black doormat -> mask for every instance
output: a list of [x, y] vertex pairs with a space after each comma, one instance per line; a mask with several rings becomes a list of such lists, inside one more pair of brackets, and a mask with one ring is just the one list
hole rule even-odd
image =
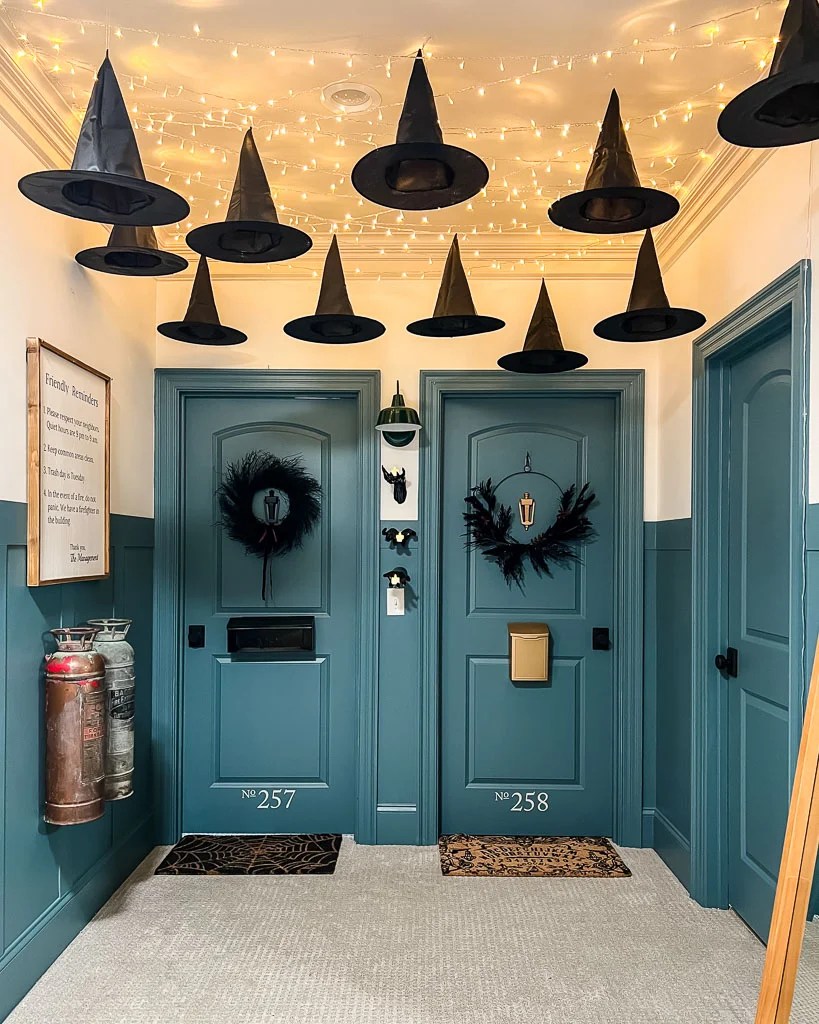
[[188, 835], [175, 845], [156, 870], [154, 874], [236, 875], [333, 874], [343, 837], [336, 834], [307, 835]]
[[459, 834], [439, 837], [439, 847], [442, 875], [505, 877], [630, 877], [630, 871], [610, 841], [603, 837], [537, 837], [515, 836], [478, 836]]

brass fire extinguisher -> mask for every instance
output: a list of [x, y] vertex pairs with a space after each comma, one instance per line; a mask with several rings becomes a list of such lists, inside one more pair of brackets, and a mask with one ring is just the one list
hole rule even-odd
[[51, 824], [67, 825], [93, 821], [104, 814], [104, 755], [106, 736], [105, 695], [105, 662], [101, 655], [91, 648], [98, 630], [90, 627], [71, 627], [51, 630], [57, 641], [58, 651], [46, 655], [45, 702], [46, 728], [46, 793], [45, 820]]

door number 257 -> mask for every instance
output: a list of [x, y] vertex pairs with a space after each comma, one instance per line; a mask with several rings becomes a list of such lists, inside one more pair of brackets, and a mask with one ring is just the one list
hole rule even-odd
[[521, 812], [526, 813], [534, 811], [545, 812], [549, 810], [549, 793], [530, 791], [523, 793], [516, 791], [512, 792], [506, 791], [496, 791], [494, 797], [496, 802], [501, 801], [511, 801], [510, 812]]
[[280, 808], [289, 809], [296, 792], [294, 789], [283, 789], [282, 788], [269, 790], [265, 789], [242, 789], [242, 799], [258, 799], [257, 809], [276, 809]]

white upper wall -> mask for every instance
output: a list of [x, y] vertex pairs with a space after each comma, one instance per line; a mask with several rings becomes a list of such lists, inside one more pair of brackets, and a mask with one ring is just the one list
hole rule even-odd
[[[222, 322], [245, 331], [250, 338], [246, 344], [227, 349], [187, 345], [157, 336], [157, 365], [166, 366], [250, 367], [312, 369], [380, 369], [383, 399], [388, 405], [397, 378], [408, 401], [417, 404], [421, 369], [496, 369], [498, 356], [521, 348], [537, 297], [538, 280], [477, 280], [470, 282], [477, 311], [505, 319], [507, 326], [501, 331], [459, 339], [428, 339], [409, 334], [404, 329], [409, 322], [433, 314], [438, 281], [358, 281], [349, 274], [348, 287], [354, 310], [382, 321], [388, 329], [382, 337], [366, 344], [346, 346], [314, 345], [285, 336], [281, 327], [289, 320], [315, 310], [319, 281], [287, 280], [287, 270], [270, 270], [270, 280], [241, 280], [225, 278], [214, 280], [214, 293]], [[627, 345], [605, 342], [593, 335], [593, 326], [599, 319], [626, 306], [630, 284], [625, 280], [591, 280], [557, 279], [547, 283], [566, 349], [576, 348], [589, 356], [588, 368], [641, 368], [646, 370], [646, 469], [645, 518], [657, 518], [657, 427], [659, 351], [655, 346]], [[157, 322], [182, 318], [188, 301], [191, 281], [165, 278], [157, 286]]]
[[26, 200], [16, 188], [22, 174], [42, 169], [41, 164], [6, 126], [0, 123], [0, 141], [4, 245], [0, 249], [0, 364], [3, 381], [3, 400], [0, 404], [0, 435], [4, 439], [0, 464], [0, 500], [26, 501], [26, 337], [37, 336], [112, 376], [111, 446], [111, 509], [113, 513], [153, 516], [153, 389], [155, 281], [120, 278], [84, 270], [72, 258], [80, 249], [105, 243], [106, 228], [51, 213]]
[[[816, 184], [811, 182], [812, 146], [797, 146], [775, 151], [685, 251], [666, 274], [665, 283], [671, 304], [693, 305], [707, 315], [709, 328], [801, 259], [811, 255], [811, 194], [816, 192]], [[662, 520], [691, 516], [692, 409], [692, 348], [695, 335], [662, 343], [660, 350], [660, 373], [658, 421], [659, 448], [657, 517]], [[810, 501], [819, 501], [819, 438], [813, 426], [810, 450]]]

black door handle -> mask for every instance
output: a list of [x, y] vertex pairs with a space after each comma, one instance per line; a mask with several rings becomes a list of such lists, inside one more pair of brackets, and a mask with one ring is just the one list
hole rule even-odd
[[715, 657], [714, 662], [717, 669], [730, 677], [737, 677], [738, 673], [738, 652], [736, 648], [728, 647], [725, 655], [719, 654]]

